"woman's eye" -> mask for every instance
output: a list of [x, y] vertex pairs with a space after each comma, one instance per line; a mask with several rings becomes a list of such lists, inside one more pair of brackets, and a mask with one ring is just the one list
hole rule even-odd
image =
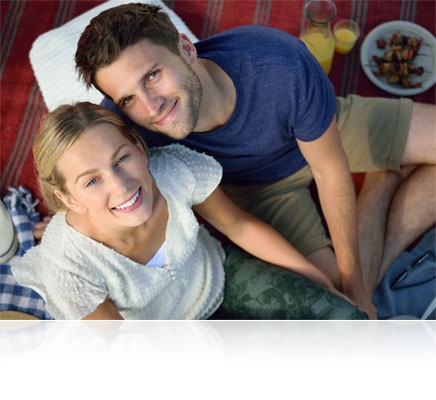
[[126, 155], [121, 157], [117, 160], [116, 165], [117, 166], [121, 163], [122, 163], [128, 159], [129, 155]]
[[93, 185], [97, 182], [95, 178], [87, 182], [86, 187], [89, 187]]

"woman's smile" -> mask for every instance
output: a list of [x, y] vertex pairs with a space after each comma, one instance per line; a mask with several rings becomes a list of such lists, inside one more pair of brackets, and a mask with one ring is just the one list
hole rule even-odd
[[139, 188], [139, 189], [128, 201], [124, 202], [124, 203], [112, 208], [112, 210], [123, 213], [128, 213], [133, 211], [139, 207], [142, 203], [143, 199], [143, 192], [141, 188]]

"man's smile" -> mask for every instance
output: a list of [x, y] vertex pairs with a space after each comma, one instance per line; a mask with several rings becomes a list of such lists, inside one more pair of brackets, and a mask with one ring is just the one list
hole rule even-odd
[[176, 114], [178, 103], [179, 105], [179, 100], [176, 100], [173, 105], [169, 107], [164, 111], [163, 115], [160, 116], [152, 123], [161, 126], [167, 125], [174, 116]]

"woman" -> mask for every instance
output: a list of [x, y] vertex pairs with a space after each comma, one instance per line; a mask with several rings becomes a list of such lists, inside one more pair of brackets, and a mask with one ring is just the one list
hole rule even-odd
[[210, 318], [223, 302], [225, 253], [220, 243], [198, 224], [194, 211], [239, 246], [256, 257], [298, 273], [340, 297], [346, 298], [336, 290], [328, 277], [309, 262], [272, 228], [243, 211], [233, 204], [218, 187], [221, 177], [221, 166], [212, 158], [177, 145], [152, 150], [149, 158], [147, 148], [135, 131], [128, 129], [117, 115], [99, 106], [88, 103], [61, 106], [44, 118], [34, 143], [33, 151], [42, 195], [51, 210], [56, 213], [48, 225], [39, 245], [31, 249], [13, 269], [17, 281], [36, 290], [46, 301], [48, 310], [55, 319], [203, 319]]

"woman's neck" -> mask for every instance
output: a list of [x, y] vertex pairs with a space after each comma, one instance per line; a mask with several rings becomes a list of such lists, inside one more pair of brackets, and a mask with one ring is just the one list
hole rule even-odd
[[153, 209], [153, 213], [149, 220], [142, 224], [134, 227], [111, 224], [106, 224], [96, 223], [86, 216], [84, 216], [68, 211], [66, 217], [68, 224], [81, 233], [139, 263], [144, 264], [150, 260], [165, 240], [166, 228], [168, 220], [168, 210], [166, 201], [158, 190], [156, 193], [156, 200]]

